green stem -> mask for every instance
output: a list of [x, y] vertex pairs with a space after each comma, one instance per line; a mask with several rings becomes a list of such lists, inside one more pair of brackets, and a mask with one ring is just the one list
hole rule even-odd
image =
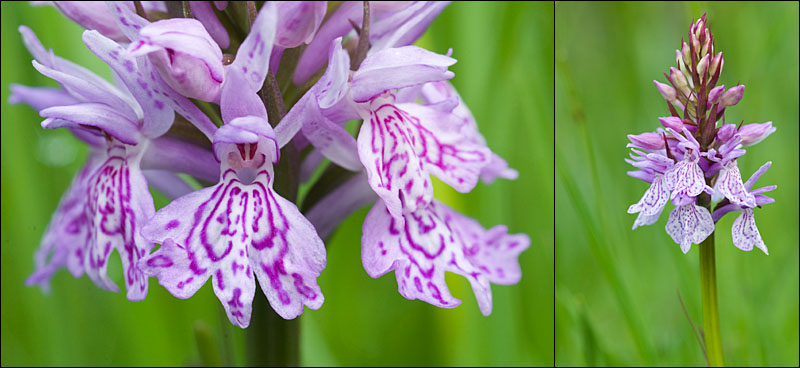
[[720, 366], [724, 366], [719, 321], [715, 260], [714, 232], [707, 239], [700, 244], [700, 261], [702, 308], [705, 344], [709, 366], [715, 367]]

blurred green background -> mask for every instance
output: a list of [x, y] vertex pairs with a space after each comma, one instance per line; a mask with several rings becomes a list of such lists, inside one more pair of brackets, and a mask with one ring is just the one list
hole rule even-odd
[[678, 290], [694, 323], [702, 326], [699, 280], [699, 253], [696, 246], [685, 256], [664, 229], [672, 204], [668, 205], [657, 223], [630, 231], [636, 215], [626, 214], [627, 207], [639, 200], [649, 185], [624, 173], [633, 168], [622, 160], [628, 155], [626, 135], [655, 130], [660, 125], [656, 117], [669, 115], [664, 101], [651, 81], [666, 82], [662, 73], [675, 64], [675, 53], [693, 20], [707, 13], [718, 51], [722, 51], [726, 62], [719, 82], [729, 87], [740, 81], [747, 86], [742, 102], [726, 111], [728, 122], [760, 123], [771, 120], [778, 131], [760, 144], [749, 148], [747, 155], [737, 161], [745, 179], [766, 161], [773, 161], [772, 169], [757, 182], [758, 187], [777, 183], [778, 189], [771, 194], [777, 202], [756, 210], [756, 222], [770, 253], [744, 252], [732, 246], [730, 229], [735, 216], [728, 214], [717, 224], [716, 241], [721, 333], [726, 364], [736, 366], [798, 366], [798, 116], [798, 3], [713, 3], [709, 2], [605, 3], [563, 2], [556, 4], [556, 153], [556, 333], [556, 365], [705, 365], [702, 353], [678, 300]]
[[[477, 3], [454, 3], [446, 9], [417, 44], [444, 54], [451, 46], [458, 61], [451, 69], [457, 74], [453, 82], [475, 116], [491, 148], [521, 172], [518, 180], [480, 186], [463, 196], [440, 184], [436, 189], [437, 197], [488, 227], [506, 223], [511, 232], [529, 234], [532, 244], [519, 258], [524, 273], [519, 285], [493, 286], [494, 310], [490, 317], [482, 317], [467, 281], [457, 274], [446, 278], [454, 295], [464, 301], [457, 309], [442, 310], [419, 301], [408, 301], [399, 295], [393, 274], [372, 280], [362, 268], [360, 257], [361, 224], [367, 208], [352, 215], [328, 243], [328, 266], [318, 280], [327, 300], [319, 311], [307, 310], [301, 317], [301, 364], [310, 365], [553, 365], [553, 324], [554, 268], [553, 201], [553, 3]], [[2, 105], [2, 226], [1, 230], [2, 272], [2, 365], [187, 365], [200, 363], [192, 326], [207, 327], [235, 364], [244, 364], [244, 333], [229, 323], [208, 284], [187, 301], [174, 298], [152, 279], [146, 301], [129, 303], [123, 294], [101, 291], [86, 277], [75, 279], [63, 269], [54, 276], [50, 295], [24, 285], [24, 280], [33, 270], [33, 255], [59, 199], [87, 155], [87, 150], [65, 130], [41, 130], [39, 115], [26, 105], [8, 106], [9, 83], [56, 86], [54, 82], [34, 71], [16, 28], [22, 24], [32, 27], [47, 48], [110, 79], [110, 70], [80, 42], [81, 28], [50, 7], [34, 8], [25, 3], [2, 2], [2, 79], [0, 86]], [[110, 272], [120, 285], [119, 261], [112, 261]], [[167, 204], [166, 197], [155, 195], [157, 209]], [[780, 258], [781, 249], [768, 240]]]

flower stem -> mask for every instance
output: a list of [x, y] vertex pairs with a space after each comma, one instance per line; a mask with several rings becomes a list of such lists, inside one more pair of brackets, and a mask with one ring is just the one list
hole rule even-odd
[[245, 331], [247, 343], [247, 361], [249, 366], [296, 366], [300, 365], [299, 356], [299, 343], [300, 323], [299, 319], [285, 320], [275, 313], [262, 293], [257, 292], [254, 299], [252, 316], [250, 325]]
[[719, 321], [715, 260], [715, 251], [714, 232], [707, 239], [700, 244], [700, 263], [701, 285], [702, 306], [704, 333], [705, 344], [709, 367], [724, 366]]

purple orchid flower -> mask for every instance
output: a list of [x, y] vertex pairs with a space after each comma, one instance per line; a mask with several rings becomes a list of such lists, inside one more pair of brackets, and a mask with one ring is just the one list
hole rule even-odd
[[[742, 147], [756, 144], [775, 131], [772, 122], [761, 124], [749, 124], [739, 128], [734, 124], [725, 124], [725, 109], [741, 102], [745, 87], [740, 84], [725, 91], [725, 85], [717, 85], [724, 63], [721, 52], [715, 54], [713, 39], [703, 16], [691, 26], [689, 43], [684, 42], [681, 49], [676, 51], [677, 68], [672, 67], [667, 78], [670, 85], [654, 82], [659, 92], [668, 103], [671, 116], [658, 119], [668, 132], [648, 133], [628, 136], [632, 143], [628, 145], [634, 152], [627, 161], [640, 170], [627, 173], [652, 184], [639, 202], [629, 207], [628, 213], [639, 213], [633, 227], [655, 223], [663, 208], [668, 194], [676, 208], [671, 211], [666, 227], [667, 232], [686, 254], [693, 244], [701, 244], [715, 229], [715, 224], [726, 212], [741, 211], [732, 228], [735, 247], [751, 251], [755, 246], [767, 252], [754, 220], [753, 208], [775, 200], [760, 194], [776, 188], [772, 186], [751, 191], [752, 184], [771, 164], [766, 164], [747, 182], [743, 184], [737, 160], [746, 153]], [[713, 214], [709, 211], [712, 202], [719, 202], [716, 209]]]
[[482, 313], [488, 316], [492, 309], [490, 282], [501, 284], [514, 284], [520, 280], [521, 273], [517, 259], [520, 253], [529, 246], [530, 240], [525, 234], [508, 234], [505, 226], [499, 225], [489, 230], [484, 229], [478, 222], [460, 214], [441, 203], [433, 201], [426, 207], [404, 214], [404, 222], [397, 221], [380, 199], [368, 214], [363, 225], [362, 258], [364, 268], [371, 277], [376, 278], [394, 269], [400, 294], [410, 300], [418, 299], [443, 308], [454, 308], [462, 302], [450, 294], [445, 281], [445, 270], [465, 276], [470, 282]]
[[222, 109], [232, 108], [225, 125], [216, 132], [214, 138], [214, 152], [221, 165], [220, 183], [177, 199], [157, 213], [143, 229], [144, 236], [152, 241], [162, 243], [162, 247], [138, 263], [144, 272], [153, 276], [176, 297], [189, 298], [213, 275], [213, 286], [232, 323], [244, 328], [249, 325], [255, 287], [254, 272], [274, 310], [285, 319], [292, 319], [302, 313], [304, 305], [315, 310], [322, 306], [324, 298], [315, 280], [325, 267], [325, 248], [311, 223], [302, 215], [294, 204], [276, 194], [272, 188], [274, 177], [272, 166], [279, 158], [278, 139], [267, 121], [266, 110], [255, 93], [240, 87], [248, 83], [238, 69], [231, 69], [222, 94]]
[[743, 186], [750, 196], [754, 197], [753, 205], [749, 205], [744, 203], [729, 203], [716, 209], [712, 215], [713, 221], [716, 222], [729, 212], [737, 211], [741, 213], [734, 221], [732, 228], [732, 237], [734, 245], [741, 250], [749, 251], [756, 247], [762, 250], [765, 254], [769, 254], [766, 246], [756, 226], [753, 208], [774, 202], [774, 199], [762, 194], [777, 189], [777, 185], [772, 185], [760, 188], [755, 190], [751, 190], [756, 181], [771, 167], [772, 162], [768, 162], [763, 165], [745, 182]]
[[[213, 275], [213, 287], [232, 323], [245, 329], [249, 324], [255, 290], [255, 273], [273, 309], [284, 318], [292, 319], [302, 313], [304, 304], [313, 309], [321, 308], [324, 298], [316, 281], [326, 264], [324, 245], [312, 225], [300, 212], [294, 204], [278, 195], [272, 188], [274, 179], [273, 164], [278, 163], [280, 147], [291, 139], [275, 133], [268, 123], [266, 109], [256, 93], [266, 77], [275, 25], [270, 32], [252, 31], [241, 47], [233, 64], [226, 68], [220, 99], [221, 112], [225, 124], [213, 135], [214, 153], [221, 166], [218, 184], [180, 197], [156, 213], [141, 232], [148, 240], [161, 243], [162, 247], [138, 263], [145, 273], [158, 278], [160, 283], [176, 297], [189, 298]], [[265, 6], [256, 18], [253, 29], [274, 18], [274, 7]]]
[[[480, 137], [475, 134], [474, 126], [464, 123], [464, 117], [446, 110], [414, 103], [397, 102], [392, 90], [453, 78], [453, 73], [446, 69], [456, 61], [448, 56], [435, 54], [414, 46], [390, 48], [369, 54], [358, 69], [350, 76], [348, 54], [342, 49], [340, 40], [336, 38], [332, 43], [328, 68], [323, 76], [282, 120], [276, 131], [295, 131], [301, 127], [306, 138], [333, 162], [352, 170], [362, 169], [355, 159], [356, 149], [359, 160], [368, 174], [369, 182], [374, 191], [383, 199], [393, 216], [402, 220], [402, 212], [411, 212], [430, 203], [433, 197], [429, 174], [433, 174], [460, 192], [468, 192], [476, 185], [482, 169], [489, 163], [491, 152]], [[351, 136], [340, 126], [332, 121], [340, 122], [359, 117], [364, 120], [355, 146]]]
[[[113, 249], [121, 254], [128, 299], [141, 301], [147, 293], [147, 279], [135, 266], [136, 261], [153, 247], [139, 235], [139, 224], [154, 213], [153, 203], [147, 188], [147, 182], [141, 169], [143, 161], [152, 161], [152, 157], [190, 153], [193, 158], [179, 163], [163, 162], [159, 168], [172, 166], [176, 171], [191, 172], [201, 177], [216, 169], [204, 162], [202, 151], [160, 136], [170, 127], [174, 118], [174, 110], [167, 104], [176, 105], [178, 96], [158, 78], [154, 71], [148, 72], [149, 65], [125, 58], [119, 45], [95, 31], [85, 31], [84, 40], [91, 50], [109, 64], [125, 86], [123, 90], [112, 85], [85, 69], [60, 58], [45, 50], [30, 29], [21, 26], [20, 31], [27, 47], [36, 60], [32, 63], [41, 73], [56, 80], [70, 98], [41, 104], [40, 114], [47, 119], [41, 125], [46, 128], [67, 127], [92, 147], [91, 158], [65, 196], [44, 239], [41, 254], [60, 253], [83, 257], [82, 263], [66, 260], [73, 273], [79, 277], [76, 264], [82, 264], [86, 272], [99, 287], [117, 292], [118, 288], [106, 275], [107, 259]], [[38, 269], [28, 284], [45, 284], [54, 271], [64, 264], [62, 257], [44, 265], [38, 261]], [[199, 127], [214, 126], [204, 115], [180, 108], [189, 119], [200, 122]], [[26, 90], [31, 96], [17, 96], [18, 101], [30, 100], [41, 91]], [[154, 171], [147, 175], [158, 179], [168, 177]], [[166, 154], [165, 147], [182, 149]], [[79, 209], [85, 212], [84, 219], [79, 214]]]

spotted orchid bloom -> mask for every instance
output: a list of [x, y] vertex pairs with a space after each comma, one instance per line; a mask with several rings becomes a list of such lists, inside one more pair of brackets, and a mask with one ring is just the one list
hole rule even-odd
[[[363, 225], [362, 261], [369, 275], [376, 278], [394, 269], [400, 293], [408, 299], [419, 299], [440, 307], [455, 307], [461, 302], [451, 296], [444, 281], [444, 271], [462, 274], [471, 281], [482, 312], [487, 315], [491, 312], [491, 295], [488, 283], [516, 283], [519, 279], [518, 254], [529, 246], [529, 238], [523, 234], [509, 235], [503, 225], [487, 231], [477, 223], [435, 201], [429, 175], [433, 174], [460, 192], [469, 192], [482, 177], [486, 183], [500, 177], [514, 179], [518, 174], [504, 160], [489, 150], [471, 114], [453, 87], [446, 80], [454, 77], [447, 67], [456, 61], [447, 55], [438, 55], [413, 46], [397, 47], [371, 51], [356, 70], [352, 71], [349, 55], [342, 48], [341, 39], [335, 39], [331, 44], [327, 69], [320, 79], [301, 99], [276, 128], [278, 132], [300, 130], [316, 150], [336, 164], [359, 174], [308, 211], [309, 218], [324, 235], [336, 224], [324, 215], [324, 211], [349, 213], [367, 203], [375, 202]], [[364, 120], [356, 140], [339, 125], [350, 119]]]
[[[267, 68], [247, 70], [249, 65], [267, 65], [271, 52], [263, 44], [271, 44], [272, 40], [259, 40], [261, 33], [253, 32], [244, 45], [257, 44], [249, 54], [241, 53], [237, 55], [250, 64], [235, 61], [227, 68], [220, 99], [224, 125], [213, 135], [214, 155], [221, 162], [219, 183], [181, 197], [156, 213], [143, 230], [144, 237], [163, 245], [157, 251], [140, 261], [139, 266], [147, 274], [158, 278], [160, 284], [178, 298], [189, 298], [212, 276], [214, 290], [233, 324], [245, 328], [249, 325], [255, 293], [255, 275], [273, 309], [284, 319], [293, 319], [302, 313], [304, 305], [312, 309], [321, 308], [324, 298], [316, 280], [326, 265], [325, 248], [314, 227], [300, 212], [295, 204], [283, 198], [273, 190], [274, 174], [273, 165], [279, 161], [281, 144], [269, 123], [266, 108], [250, 84], [251, 80], [264, 81]], [[265, 6], [255, 24], [269, 18], [265, 14], [275, 10]], [[248, 50], [245, 45], [240, 50]]]
[[743, 185], [748, 194], [754, 198], [754, 203], [751, 207], [746, 204], [736, 203], [732, 201], [716, 208], [712, 214], [712, 218], [716, 222], [726, 214], [730, 212], [739, 212], [740, 214], [734, 221], [732, 228], [732, 237], [734, 245], [741, 250], [750, 251], [755, 247], [761, 249], [765, 254], [769, 254], [767, 248], [756, 226], [754, 215], [754, 208], [775, 202], [774, 198], [762, 194], [777, 189], [777, 185], [772, 185], [753, 190], [752, 188], [756, 181], [771, 167], [772, 163], [768, 161], [758, 169]]
[[[82, 39], [89, 49], [113, 70], [114, 84], [45, 50], [29, 29], [20, 29], [38, 71], [60, 83], [58, 88], [35, 88], [13, 85], [10, 101], [27, 103], [39, 111], [45, 128], [66, 128], [90, 147], [89, 157], [61, 200], [35, 257], [36, 269], [27, 282], [47, 288], [52, 273], [65, 266], [76, 278], [85, 273], [103, 289], [119, 289], [106, 272], [111, 251], [120, 253], [128, 300], [144, 300], [151, 276], [177, 298], [190, 298], [208, 281], [233, 325], [249, 327], [257, 281], [274, 311], [284, 319], [295, 319], [305, 308], [320, 309], [325, 299], [317, 282], [327, 263], [323, 240], [351, 213], [370, 204], [374, 207], [363, 224], [362, 259], [366, 271], [375, 278], [394, 269], [401, 295], [445, 308], [461, 303], [451, 295], [443, 278], [446, 271], [461, 274], [471, 282], [482, 313], [488, 315], [492, 307], [490, 283], [515, 284], [522, 275], [517, 258], [531, 243], [526, 234], [510, 234], [503, 224], [488, 229], [434, 199], [431, 174], [465, 194], [481, 180], [488, 184], [499, 178], [515, 179], [519, 173], [490, 149], [469, 109], [449, 81], [456, 59], [412, 45], [449, 2], [249, 2], [108, 2], [101, 4], [55, 2], [56, 7], [86, 29]], [[150, 192], [151, 188], [166, 194], [172, 202], [156, 211]], [[343, 127], [350, 119], [363, 121], [354, 135]], [[331, 160], [320, 179], [310, 175], [325, 164], [323, 157]], [[298, 196], [298, 180], [311, 186], [307, 194]]]
[[[432, 174], [462, 193], [470, 191], [477, 183], [482, 169], [489, 163], [491, 152], [471, 125], [463, 123], [464, 118], [450, 111], [415, 103], [397, 101], [393, 90], [452, 78], [454, 74], [446, 69], [456, 61], [449, 56], [436, 54], [414, 46], [384, 49], [368, 55], [355, 72], [348, 71], [349, 55], [341, 48], [341, 39], [335, 39], [331, 46], [330, 59], [326, 72], [317, 84], [304, 96], [276, 129], [290, 131], [300, 128], [311, 143], [333, 162], [351, 170], [365, 170], [371, 187], [384, 202], [392, 215], [402, 221], [402, 214], [428, 205], [433, 200], [433, 189], [429, 175]], [[344, 121], [353, 118], [364, 120], [356, 141], [342, 127], [331, 120]]]
[[[152, 249], [152, 244], [141, 238], [138, 230], [143, 222], [155, 212], [142, 166], [158, 169], [171, 164], [151, 165], [157, 156], [173, 155], [165, 151], [175, 148], [194, 155], [195, 160], [189, 160], [183, 168], [172, 168], [203, 175], [212, 170], [203, 168], [203, 155], [190, 147], [160, 136], [172, 123], [173, 113], [162, 99], [149, 97], [142, 91], [148, 88], [161, 91], [160, 80], [144, 80], [142, 69], [134, 60], [124, 58], [119, 45], [95, 31], [86, 31], [84, 38], [90, 49], [102, 58], [108, 57], [113, 70], [139, 73], [142, 83], [134, 85], [129, 78], [123, 78], [124, 90], [110, 84], [86, 69], [58, 57], [44, 48], [30, 29], [21, 26], [20, 31], [27, 47], [35, 59], [33, 64], [41, 73], [54, 79], [61, 85], [61, 95], [50, 95], [50, 99], [37, 101], [40, 114], [47, 119], [41, 125], [46, 128], [66, 127], [92, 147], [86, 166], [79, 172], [62, 200], [43, 239], [42, 247], [37, 257], [37, 271], [28, 279], [28, 284], [46, 285], [53, 272], [64, 265], [78, 278], [84, 271], [99, 287], [118, 292], [118, 287], [106, 274], [110, 252], [116, 249], [121, 255], [128, 300], [143, 300], [147, 291], [147, 278], [134, 266], [138, 260]], [[21, 102], [37, 100], [43, 91], [32, 89], [17, 89], [14, 99]], [[149, 176], [162, 183], [174, 180], [174, 174], [151, 172]], [[135, 89], [136, 95], [127, 92]]]
[[[640, 170], [627, 173], [652, 184], [639, 202], [629, 207], [628, 213], [640, 213], [632, 228], [655, 223], [664, 207], [668, 195], [676, 207], [671, 211], [665, 230], [686, 254], [693, 244], [701, 244], [715, 229], [715, 224], [726, 212], [737, 211], [742, 214], [734, 221], [733, 230], [734, 246], [744, 250], [752, 250], [755, 246], [767, 252], [753, 217], [753, 208], [775, 200], [759, 194], [776, 188], [773, 186], [751, 191], [752, 184], [770, 166], [769, 162], [746, 183], [742, 182], [738, 161], [746, 152], [742, 147], [757, 144], [776, 130], [770, 122], [762, 124], [749, 124], [738, 127], [734, 124], [725, 124], [725, 109], [739, 103], [743, 97], [744, 85], [738, 85], [726, 90], [724, 85], [716, 86], [724, 63], [721, 52], [716, 55], [712, 38], [704, 16], [691, 27], [689, 42], [676, 51], [677, 68], [672, 67], [668, 76], [669, 85], [654, 81], [659, 92], [666, 100], [672, 116], [658, 119], [666, 130], [629, 136], [633, 153], [629, 162]], [[712, 215], [710, 202], [719, 202]]]
[[279, 160], [277, 140], [264, 115], [235, 117], [217, 131], [214, 137], [214, 151], [221, 164], [219, 184], [180, 197], [158, 212], [143, 230], [144, 237], [163, 244], [157, 251], [141, 260], [139, 265], [144, 272], [159, 279], [159, 283], [178, 298], [189, 298], [213, 275], [213, 288], [233, 324], [245, 328], [249, 325], [255, 289], [255, 275], [274, 310], [283, 318], [292, 319], [302, 313], [304, 304], [312, 309], [321, 308], [324, 299], [316, 280], [324, 268], [326, 261], [324, 245], [311, 224], [299, 211], [294, 204], [278, 195], [272, 188], [274, 177], [273, 165]]

